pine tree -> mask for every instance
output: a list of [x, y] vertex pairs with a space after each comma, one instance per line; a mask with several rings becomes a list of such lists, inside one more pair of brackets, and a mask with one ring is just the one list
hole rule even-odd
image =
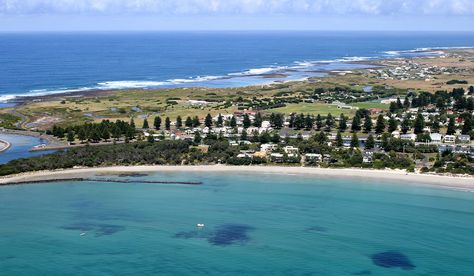
[[388, 132], [391, 133], [396, 130], [397, 130], [398, 126], [398, 122], [397, 121], [394, 117], [390, 116], [390, 118], [388, 122]]
[[194, 116], [196, 117], [193, 117], [192, 121], [192, 125], [193, 127], [197, 127], [201, 125], [201, 123], [198, 116]]
[[190, 116], [188, 116], [185, 121], [185, 126], [189, 128], [193, 127], [193, 121]]
[[332, 113], [329, 113], [326, 118], [326, 131], [331, 131], [332, 128], [334, 124], [334, 120], [332, 115], [330, 114]]
[[85, 130], [84, 127], [81, 127], [78, 132], [78, 138], [81, 142], [82, 143], [87, 139], [87, 135]]
[[466, 135], [470, 135], [472, 130], [472, 119], [470, 115], [468, 113], [468, 116], [466, 116], [462, 130], [462, 134]]
[[248, 115], [246, 114], [244, 114], [243, 119], [243, 127], [246, 128], [250, 127], [251, 125], [251, 121]]
[[416, 134], [420, 134], [424, 132], [423, 130], [425, 127], [425, 122], [424, 118], [421, 113], [418, 113], [416, 118], [414, 122], [414, 133]]
[[436, 116], [432, 119], [431, 126], [431, 131], [434, 133], [438, 133], [440, 130], [440, 125], [439, 118], [440, 117]]
[[207, 114], [205, 118], [205, 126], [209, 128], [211, 128], [213, 123], [212, 118], [213, 117], [209, 114]]
[[353, 132], [357, 132], [361, 130], [361, 119], [359, 114], [357, 112], [352, 121], [351, 129]]
[[373, 149], [375, 146], [375, 142], [374, 137], [370, 134], [367, 139], [365, 148], [368, 149]]
[[195, 131], [194, 142], [198, 144], [200, 143], [202, 139], [199, 131], [197, 131], [196, 133]]
[[322, 119], [319, 113], [316, 118], [316, 124], [317, 130], [319, 130], [322, 128], [323, 122], [322, 124]]
[[181, 129], [182, 127], [182, 120], [181, 116], [178, 115], [176, 119], [176, 127], [177, 129]]
[[446, 133], [447, 135], [451, 135], [455, 134], [456, 130], [455, 121], [454, 117], [450, 117], [447, 128], [447, 132]]
[[222, 127], [224, 123], [223, 120], [223, 118], [221, 114], [220, 115], [219, 113], [218, 118], [216, 123], [217, 127]]
[[171, 121], [169, 117], [166, 117], [165, 122], [165, 128], [166, 130], [170, 130], [171, 126]]
[[130, 125], [134, 130], [136, 128], [135, 123], [133, 118], [131, 118]]
[[338, 129], [342, 132], [344, 132], [347, 128], [347, 120], [345, 116], [341, 112], [340, 116], [339, 125]]
[[237, 125], [236, 119], [233, 115], [230, 121], [230, 127], [235, 128]]
[[411, 123], [409, 117], [411, 115], [407, 114], [403, 120], [401, 125], [401, 129], [403, 134], [406, 134], [411, 127]]
[[367, 133], [371, 132], [372, 130], [373, 125], [371, 117], [367, 114], [364, 121], [364, 132]]
[[244, 129], [241, 134], [240, 139], [240, 140], [244, 140], [244, 141], [248, 139], [248, 135], [246, 130]]
[[380, 134], [384, 132], [385, 130], [385, 121], [383, 115], [379, 115], [377, 119], [375, 131], [378, 134]]
[[154, 118], [154, 124], [153, 122], [154, 127], [156, 130], [160, 130], [161, 126], [161, 122], [162, 122], [161, 118], [158, 116]]
[[308, 114], [305, 119], [305, 127], [308, 131], [309, 130], [313, 128], [313, 118]]
[[255, 117], [254, 124], [255, 127], [261, 127], [263, 121], [262, 116], [260, 112], [258, 112]]
[[353, 134], [350, 145], [353, 148], [358, 148], [359, 146], [359, 142], [358, 137], [356, 133], [353, 133]]
[[142, 128], [144, 129], [148, 129], [149, 127], [148, 121], [145, 117]]
[[404, 100], [403, 107], [406, 109], [410, 108], [410, 101], [407, 95]]
[[336, 138], [335, 143], [336, 141], [336, 146], [338, 147], [342, 147], [343, 145], [343, 141], [341, 132], [339, 132], [341, 131], [337, 132]]

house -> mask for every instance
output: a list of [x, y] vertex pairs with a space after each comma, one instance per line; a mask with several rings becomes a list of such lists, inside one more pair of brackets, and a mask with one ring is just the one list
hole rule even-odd
[[470, 135], [460, 135], [457, 137], [459, 142], [465, 144], [463, 143], [468, 144], [469, 144], [471, 140]]
[[296, 155], [299, 154], [299, 149], [295, 147], [291, 146], [288, 146], [284, 147], [284, 152], [290, 156], [290, 154]]
[[363, 163], [372, 163], [373, 161], [373, 152], [371, 152], [367, 151], [369, 152], [364, 152], [363, 157]]
[[255, 152], [253, 156], [259, 158], [266, 158], [267, 156], [267, 152], [263, 151], [259, 151]]
[[431, 143], [436, 144], [440, 144], [442, 141], [442, 135], [439, 133], [431, 133], [430, 135]]
[[321, 162], [323, 158], [324, 157], [320, 154], [311, 153], [307, 153], [306, 155], [305, 153], [305, 161], [308, 162]]
[[445, 135], [444, 138], [444, 142], [447, 143], [455, 143], [456, 139], [456, 136], [452, 135]]
[[280, 153], [272, 153], [270, 156], [271, 160], [274, 162], [278, 163], [282, 163], [284, 160], [284, 155]]
[[260, 147], [260, 151], [264, 152], [271, 153], [272, 151], [277, 149], [277, 145], [275, 144], [267, 143], [269, 144], [262, 144]]
[[396, 131], [394, 131], [390, 134], [395, 138], [399, 139], [400, 137], [400, 132], [395, 130]]
[[368, 109], [370, 113], [370, 114], [374, 115], [375, 114], [379, 114], [385, 111], [384, 109], [380, 108], [370, 108]]
[[415, 141], [417, 136], [417, 135], [412, 133], [410, 134], [402, 134], [400, 135], [400, 139], [405, 140], [406, 140], [409, 141], [407, 140]]

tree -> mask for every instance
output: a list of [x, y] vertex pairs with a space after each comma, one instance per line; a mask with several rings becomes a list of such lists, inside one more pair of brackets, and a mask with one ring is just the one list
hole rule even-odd
[[397, 108], [397, 104], [395, 102], [391, 102], [389, 108], [390, 113], [396, 113], [398, 109]]
[[438, 133], [440, 130], [440, 123], [439, 118], [440, 117], [436, 116], [432, 119], [431, 126], [431, 131], [435, 133]]
[[67, 141], [71, 143], [74, 142], [75, 138], [75, 136], [74, 132], [70, 129], [69, 131], [68, 129], [67, 136]]
[[212, 116], [208, 113], [205, 118], [205, 126], [209, 128], [211, 128], [213, 123], [212, 120]]
[[376, 133], [379, 134], [383, 133], [385, 129], [385, 121], [383, 115], [380, 114], [377, 119], [375, 130]]
[[198, 116], [194, 116], [196, 117], [193, 117], [192, 121], [192, 125], [193, 127], [197, 127], [201, 125], [201, 123]]
[[401, 125], [401, 129], [403, 134], [406, 134], [411, 127], [411, 123], [409, 117], [411, 115], [407, 114], [406, 115], [403, 120]]
[[260, 112], [258, 112], [255, 117], [254, 122], [253, 126], [254, 125], [256, 127], [261, 127], [263, 121], [262, 116]]
[[449, 120], [447, 128], [447, 132], [446, 133], [447, 135], [451, 135], [455, 134], [456, 130], [455, 121], [454, 117], [450, 117]]
[[81, 127], [78, 132], [78, 138], [81, 142], [82, 143], [87, 139], [87, 135], [85, 130], [84, 127]]
[[462, 130], [462, 134], [466, 135], [470, 135], [472, 130], [472, 120], [471, 116], [469, 116], [464, 120], [464, 124]]
[[410, 108], [410, 101], [407, 95], [404, 100], [403, 107], [406, 109]]
[[151, 133], [149, 136], [148, 134], [147, 141], [149, 143], [154, 143], [155, 142], [154, 137]]
[[364, 132], [367, 133], [371, 132], [372, 130], [373, 125], [371, 117], [367, 114], [364, 121]]
[[399, 97], [397, 97], [397, 110], [400, 110], [404, 108], [404, 106], [401, 101]]
[[318, 133], [315, 138], [316, 142], [320, 145], [322, 145], [326, 143], [327, 142], [327, 138], [326, 134], [322, 131]]
[[353, 132], [357, 132], [361, 130], [361, 119], [359, 114], [357, 112], [352, 121], [351, 131], [352, 130]]
[[375, 142], [374, 137], [370, 134], [367, 139], [365, 148], [368, 149], [373, 149], [375, 146]]
[[244, 129], [241, 134], [240, 139], [240, 140], [244, 140], [244, 141], [248, 139], [248, 135], [246, 130]]
[[420, 134], [424, 132], [425, 125], [425, 121], [424, 118], [421, 113], [418, 113], [416, 118], [414, 122], [414, 133], [416, 134]]
[[388, 132], [391, 133], [396, 130], [397, 130], [398, 126], [398, 122], [397, 121], [394, 117], [390, 116], [390, 118], [388, 122]]
[[169, 117], [166, 117], [165, 122], [165, 126], [166, 130], [170, 130], [171, 126], [171, 121]]
[[188, 116], [185, 121], [185, 126], [189, 128], [193, 127], [193, 121], [190, 116]]
[[235, 128], [237, 126], [237, 122], [235, 116], [232, 116], [232, 117], [230, 121], [230, 127]]
[[219, 127], [222, 127], [224, 122], [223, 123], [223, 118], [221, 114], [219, 113], [216, 124], [218, 128]]
[[334, 124], [334, 120], [332, 115], [330, 114], [332, 113], [329, 113], [326, 118], [326, 131], [330, 131]]
[[347, 128], [347, 120], [343, 113], [340, 114], [339, 126], [340, 127], [338, 127], [341, 132], [344, 132]]
[[154, 118], [154, 122], [153, 124], [156, 130], [160, 130], [162, 121], [160, 117], [158, 116]]
[[200, 143], [202, 139], [199, 131], [197, 131], [195, 132], [194, 141], [197, 145], [198, 144]]
[[305, 127], [308, 131], [309, 130], [313, 128], [313, 118], [308, 114], [305, 119]]
[[341, 131], [337, 132], [336, 138], [335, 143], [336, 141], [336, 146], [338, 147], [342, 147], [343, 145], [343, 141], [341, 132], [339, 132]]
[[143, 124], [142, 128], [144, 129], [148, 129], [149, 128], [149, 124], [147, 118], [145, 118]]
[[322, 126], [322, 119], [319, 113], [316, 118], [316, 124], [317, 130], [320, 130]]
[[251, 121], [248, 114], [244, 114], [243, 119], [243, 127], [246, 128], [250, 127], [251, 125]]
[[182, 128], [182, 120], [181, 116], [178, 115], [176, 119], [176, 128], [178, 129]]
[[359, 146], [359, 141], [358, 137], [356, 133], [353, 133], [353, 134], [350, 145], [353, 148], [358, 148]]
[[134, 130], [136, 127], [134, 121], [133, 117], [132, 119], [131, 117], [130, 125]]
[[271, 138], [271, 142], [276, 144], [280, 143], [281, 138], [278, 132], [274, 132]]

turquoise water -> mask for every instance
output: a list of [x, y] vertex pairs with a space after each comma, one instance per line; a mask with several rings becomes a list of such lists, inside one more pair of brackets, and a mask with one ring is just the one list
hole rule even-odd
[[[472, 275], [474, 270], [474, 193], [421, 186], [307, 176], [233, 173], [158, 173], [142, 177], [127, 177], [136, 183], [126, 184], [92, 182], [10, 186], [0, 188], [0, 275], [128, 275], [132, 274], [217, 275], [248, 274], [261, 275]], [[202, 185], [139, 184], [141, 180], [188, 181], [203, 181]], [[196, 229], [196, 223], [205, 223], [204, 229]]]

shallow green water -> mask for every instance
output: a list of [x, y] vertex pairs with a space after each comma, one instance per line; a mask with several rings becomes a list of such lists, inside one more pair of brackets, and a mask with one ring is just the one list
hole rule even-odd
[[[366, 182], [290, 175], [227, 173], [160, 173], [142, 177], [128, 177], [136, 183], [127, 184], [89, 182], [12, 186], [0, 188], [0, 275], [56, 275], [60, 274], [107, 275], [154, 274], [197, 275], [201, 274], [318, 275], [474, 275], [474, 193], [435, 188], [427, 186], [412, 186], [370, 181]], [[201, 186], [184, 185], [138, 184], [141, 180], [190, 181], [203, 181]], [[205, 223], [204, 229], [197, 229], [196, 223]]]

